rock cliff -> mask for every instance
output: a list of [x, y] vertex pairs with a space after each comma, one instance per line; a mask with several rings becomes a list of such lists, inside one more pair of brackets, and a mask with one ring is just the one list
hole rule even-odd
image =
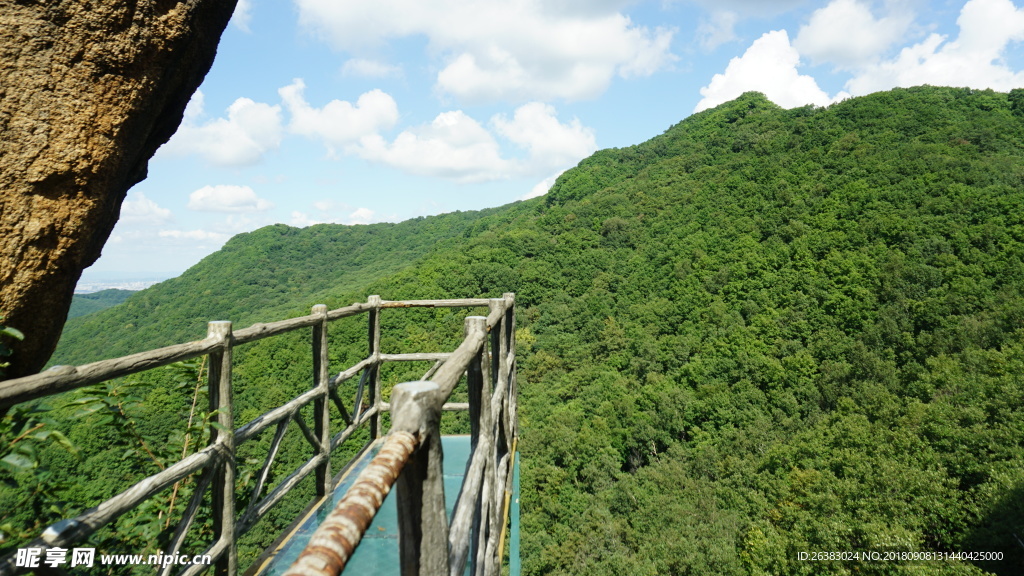
[[21, 329], [27, 339], [16, 344], [7, 378], [38, 372], [48, 359], [58, 339], [81, 271], [96, 260], [116, 221], [127, 190], [146, 176], [149, 157], [177, 130], [187, 102], [211, 66], [220, 36], [234, 11], [235, 0], [0, 0], [0, 315], [7, 316], [1, 323]]

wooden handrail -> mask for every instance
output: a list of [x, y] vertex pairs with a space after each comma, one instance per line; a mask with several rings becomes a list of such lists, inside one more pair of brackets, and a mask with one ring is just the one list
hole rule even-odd
[[[428, 381], [408, 382], [393, 387], [391, 404], [379, 404], [383, 409], [391, 408], [393, 424], [385, 445], [395, 436], [416, 438], [418, 447], [409, 453], [397, 485], [400, 565], [402, 576], [463, 575], [468, 561], [475, 576], [496, 576], [500, 566], [499, 549], [512, 479], [510, 466], [516, 438], [514, 344], [514, 297], [508, 293], [504, 298], [486, 300], [491, 310], [488, 317], [472, 316], [465, 319], [465, 339]], [[441, 410], [452, 407], [447, 398], [464, 373], [468, 386], [472, 452], [449, 526], [445, 508], [439, 421]], [[371, 515], [357, 532], [341, 533], [337, 528], [321, 526], [285, 576], [336, 576], [342, 570], [366, 526], [379, 509], [381, 499], [366, 511]], [[354, 485], [328, 518], [349, 513], [341, 511], [352, 494], [360, 493]], [[433, 359], [427, 355], [389, 355], [396, 362], [412, 356], [422, 360]], [[328, 555], [323, 549], [335, 550]]]
[[[39, 374], [0, 382], [0, 408], [205, 355], [209, 356], [208, 391], [210, 412], [216, 414], [216, 426], [211, 426], [209, 445], [76, 517], [56, 523], [25, 547], [68, 546], [84, 539], [160, 491], [193, 474], [203, 472], [166, 553], [177, 554], [197, 516], [207, 488], [212, 491], [215, 538], [205, 552], [214, 559], [218, 572], [234, 576], [238, 568], [236, 541], [303, 479], [315, 471], [319, 498], [332, 491], [330, 452], [368, 423], [372, 440], [381, 436], [382, 413], [391, 410], [393, 424], [386, 443], [394, 443], [394, 435], [413, 434], [417, 442], [407, 456], [417, 474], [403, 474], [398, 481], [404, 574], [439, 574], [448, 572], [450, 563], [465, 565], [465, 553], [451, 555], [440, 472], [441, 459], [439, 417], [441, 410], [469, 410], [473, 421], [474, 451], [471, 462], [499, 462], [503, 458], [496, 439], [515, 436], [514, 392], [510, 404], [508, 390], [514, 390], [514, 348], [493, 342], [508, 342], [514, 331], [514, 294], [498, 299], [423, 300], [387, 301], [371, 295], [367, 301], [329, 311], [323, 304], [313, 307], [311, 315], [255, 325], [233, 332], [231, 322], [210, 322], [207, 338], [78, 366], [58, 366]], [[232, 357], [233, 347], [301, 329], [312, 329], [313, 387], [236, 429], [233, 420]], [[489, 315], [467, 317], [463, 342], [451, 353], [382, 354], [380, 348], [380, 311], [386, 308], [453, 307], [489, 307]], [[367, 356], [332, 377], [328, 372], [328, 323], [368, 312]], [[235, 509], [235, 449], [274, 425], [277, 429], [247, 508], [239, 516]], [[290, 421], [295, 419], [314, 453], [260, 500], [268, 472]], [[472, 486], [461, 498], [452, 531], [476, 538], [489, 533], [489, 524], [466, 528], [464, 517], [492, 505], [482, 502], [477, 485], [492, 486], [497, 479], [487, 480], [480, 463], [466, 471]], [[380, 367], [384, 362], [437, 361], [422, 381], [395, 386], [390, 403], [381, 398]], [[338, 384], [362, 372], [370, 408], [348, 412], [338, 394]], [[470, 403], [445, 402], [463, 375], [470, 374]], [[335, 404], [348, 426], [332, 435], [330, 428], [330, 405]], [[0, 560], [0, 575], [19, 573], [13, 553]], [[313, 427], [303, 421], [299, 410], [313, 403]], [[457, 549], [485, 550], [490, 547], [468, 542]], [[494, 559], [477, 574], [493, 574]], [[192, 566], [180, 574], [198, 574], [204, 567]], [[443, 530], [423, 526], [440, 521], [446, 524]], [[472, 389], [500, 390], [496, 394], [476, 392]]]
[[419, 442], [414, 434], [396, 431], [390, 434], [378, 453], [360, 474], [354, 484], [313, 534], [307, 546], [284, 576], [337, 575], [343, 570], [374, 516]]

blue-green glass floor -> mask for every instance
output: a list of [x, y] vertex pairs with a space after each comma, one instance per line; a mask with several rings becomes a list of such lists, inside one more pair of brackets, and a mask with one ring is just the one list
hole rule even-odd
[[[345, 569], [345, 574], [357, 574], [361, 576], [400, 576], [398, 561], [397, 509], [393, 490], [386, 498], [380, 510], [374, 518]], [[277, 576], [284, 573], [299, 555], [313, 533], [322, 521], [335, 506], [379, 449], [379, 443], [371, 447], [349, 470], [336, 488], [331, 498], [324, 501], [295, 531], [258, 573], [262, 576]], [[470, 453], [470, 436], [443, 436], [442, 440], [444, 485], [447, 511], [450, 519], [461, 487]], [[512, 521], [513, 528], [509, 535], [514, 539], [509, 551], [518, 555], [518, 505], [513, 507]], [[514, 504], [518, 502], [518, 473], [514, 477]], [[518, 558], [511, 558], [511, 566], [518, 568]], [[514, 570], [511, 576], [518, 576], [518, 570]]]

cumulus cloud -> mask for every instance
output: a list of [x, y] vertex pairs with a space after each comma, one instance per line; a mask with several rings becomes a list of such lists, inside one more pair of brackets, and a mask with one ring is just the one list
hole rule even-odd
[[367, 208], [358, 208], [349, 215], [350, 223], [357, 224], [368, 224], [374, 221], [375, 216], [375, 212]]
[[799, 54], [791, 45], [785, 29], [765, 33], [748, 48], [742, 56], [731, 60], [724, 73], [714, 75], [709, 85], [700, 89], [702, 99], [695, 108], [695, 113], [734, 99], [746, 91], [758, 91], [763, 93], [771, 100], [782, 107], [789, 108], [808, 104], [825, 105], [847, 95], [843, 94], [834, 99], [821, 89], [813, 78], [798, 72]]
[[157, 225], [165, 223], [172, 219], [172, 214], [169, 209], [163, 208], [140, 192], [133, 192], [131, 196], [122, 203], [120, 215], [120, 222], [132, 224], [142, 224]]
[[690, 2], [700, 5], [709, 10], [717, 11], [726, 10], [737, 12], [746, 16], [764, 17], [773, 15], [787, 11], [807, 2], [807, 0], [689, 0]]
[[856, 96], [899, 86], [903, 87], [923, 84], [965, 86], [1006, 91], [1024, 84], [1024, 72], [1012, 70], [1003, 60], [1009, 44], [1024, 40], [1024, 10], [1018, 8], [1009, 0], [971, 0], [964, 5], [958, 19], [959, 35], [955, 41], [948, 41], [945, 36], [933, 34], [920, 43], [905, 48], [894, 58], [863, 67], [847, 84], [847, 89]]
[[[576, 119], [564, 124], [558, 120], [554, 106], [533, 102], [518, 107], [510, 118], [501, 114], [493, 116], [489, 123], [494, 133], [460, 110], [441, 113], [430, 124], [407, 129], [389, 142], [379, 135], [366, 136], [353, 150], [365, 159], [390, 165], [411, 174], [444, 178], [463, 183], [487, 181], [542, 174], [574, 164], [597, 149], [594, 132]], [[527, 152], [527, 158], [506, 157], [496, 135]]]
[[252, 17], [252, 0], [238, 0], [236, 6], [235, 10], [232, 16], [231, 21], [237, 28], [247, 33], [251, 32], [249, 27]]
[[461, 111], [452, 111], [439, 114], [431, 124], [403, 131], [390, 143], [377, 134], [363, 138], [357, 150], [358, 154], [365, 159], [390, 165], [412, 174], [445, 178], [461, 182], [477, 182], [507, 177], [510, 171], [510, 163], [501, 157], [499, 145], [492, 135], [477, 122]]
[[332, 100], [321, 108], [314, 108], [305, 100], [303, 92], [306, 87], [302, 79], [295, 79], [291, 85], [280, 88], [278, 92], [291, 116], [289, 130], [294, 133], [322, 139], [334, 155], [337, 147], [343, 148], [356, 142], [362, 138], [375, 134], [380, 130], [392, 127], [398, 121], [398, 108], [392, 97], [380, 90], [373, 90], [362, 94], [354, 105], [346, 101]]
[[327, 223], [344, 224], [352, 225], [357, 224], [367, 224], [384, 221], [376, 212], [368, 208], [362, 207], [354, 209], [346, 204], [329, 201], [318, 201], [313, 205], [318, 213], [313, 215], [299, 211], [292, 211], [289, 225], [299, 227], [305, 227], [317, 224]]
[[274, 206], [269, 201], [259, 198], [249, 186], [223, 185], [215, 186], [206, 186], [194, 191], [190, 195], [187, 208], [191, 210], [217, 212], [252, 212], [268, 210]]
[[397, 66], [374, 60], [356, 58], [345, 61], [341, 69], [342, 74], [346, 76], [356, 76], [378, 78], [396, 77], [401, 75], [401, 68]]
[[203, 113], [204, 97], [201, 91], [197, 91], [187, 105], [183, 121], [176, 133], [160, 150], [163, 154], [178, 155], [198, 154], [212, 164], [222, 166], [238, 166], [251, 165], [260, 161], [265, 153], [279, 146], [283, 130], [281, 120], [280, 107], [256, 102], [248, 98], [238, 98], [227, 108], [227, 118], [219, 118], [200, 124]]
[[702, 18], [698, 26], [697, 35], [702, 48], [707, 51], [711, 51], [721, 45], [738, 39], [734, 30], [739, 17], [736, 12], [727, 10], [719, 10], [714, 12], [708, 17]]
[[617, 0], [589, 3], [576, 0], [547, 3], [537, 0], [511, 0], [503, 3], [490, 0], [442, 0], [426, 3], [415, 0], [380, 0], [376, 2], [338, 2], [334, 0], [297, 0], [301, 25], [340, 49], [355, 52], [378, 46], [392, 39], [421, 35], [427, 37], [431, 52], [441, 60], [436, 86], [439, 91], [469, 102], [548, 100], [558, 98], [571, 100], [595, 97], [604, 91], [614, 76], [647, 76], [676, 60], [669, 50], [674, 30], [660, 28], [653, 30], [637, 25], [617, 10], [626, 3]]
[[801, 54], [810, 57], [812, 61], [820, 63], [829, 62], [840, 68], [848, 69], [872, 63], [890, 47], [903, 37], [913, 19], [907, 14], [878, 18], [874, 17], [868, 5], [858, 0], [834, 0], [824, 7], [815, 11], [806, 25], [802, 26], [792, 44]]
[[225, 242], [231, 235], [209, 231], [197, 229], [195, 230], [160, 230], [157, 235], [161, 238], [168, 238], [182, 240], [195, 240], [202, 241]]
[[566, 125], [559, 121], [553, 106], [533, 101], [516, 109], [511, 120], [502, 115], [495, 116], [491, 123], [499, 134], [529, 151], [530, 161], [535, 170], [547, 170], [575, 163], [597, 150], [596, 140], [593, 130], [583, 126], [576, 117]]
[[531, 189], [532, 190], [518, 199], [521, 200], [526, 200], [541, 196], [547, 193], [556, 181], [559, 176], [565, 171], [563, 170], [540, 181]]

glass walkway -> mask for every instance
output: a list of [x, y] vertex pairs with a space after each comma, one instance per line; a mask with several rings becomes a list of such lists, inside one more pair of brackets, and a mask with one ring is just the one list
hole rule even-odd
[[[362, 576], [399, 576], [397, 516], [394, 489], [388, 495], [363, 537], [355, 552], [346, 565], [344, 573]], [[309, 513], [257, 571], [250, 569], [249, 573], [261, 576], [281, 576], [297, 558], [320, 523], [334, 507], [379, 449], [379, 441], [365, 451], [349, 468], [341, 479], [332, 496]], [[442, 436], [444, 486], [447, 511], [450, 519], [462, 484], [470, 453], [470, 436]], [[514, 462], [512, 492], [509, 503], [509, 532], [503, 545], [507, 547], [510, 576], [520, 576], [519, 543], [519, 460], [516, 452]], [[469, 575], [469, 564], [465, 572]]]

